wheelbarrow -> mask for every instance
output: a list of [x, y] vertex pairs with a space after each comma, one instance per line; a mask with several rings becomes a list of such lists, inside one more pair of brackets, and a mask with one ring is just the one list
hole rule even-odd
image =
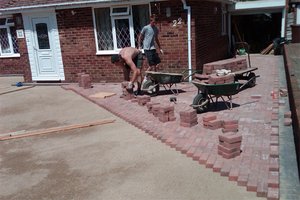
[[176, 84], [186, 80], [189, 77], [198, 71], [196, 71], [186, 76], [184, 75], [186, 74], [188, 70], [185, 70], [181, 73], [167, 73], [163, 72], [147, 71], [145, 72], [148, 78], [148, 80], [142, 84], [142, 90], [152, 95], [157, 95], [160, 90], [160, 86], [164, 87], [165, 90], [167, 90], [171, 91], [174, 95], [178, 95], [179, 91]]
[[[198, 113], [202, 113], [208, 111], [211, 102], [212, 103], [216, 104], [218, 103], [218, 99], [221, 98], [225, 104], [228, 109], [232, 109], [232, 96], [238, 93], [239, 89], [240, 83], [237, 82], [220, 84], [209, 84], [202, 82], [196, 81], [192, 81], [193, 84], [198, 88], [198, 92], [196, 96], [194, 97], [193, 102], [191, 106], [192, 107], [197, 110]], [[224, 97], [228, 97], [228, 101], [225, 100]], [[228, 104], [227, 106], [228, 102], [229, 100], [229, 106]]]

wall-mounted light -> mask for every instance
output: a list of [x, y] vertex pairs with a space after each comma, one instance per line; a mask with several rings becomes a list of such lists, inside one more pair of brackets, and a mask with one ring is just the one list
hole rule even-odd
[[218, 7], [214, 7], [214, 14], [217, 14], [218, 12]]
[[166, 9], [166, 17], [171, 17], [171, 9], [172, 8], [168, 7]]
[[71, 10], [71, 14], [74, 16], [76, 13], [74, 10]]

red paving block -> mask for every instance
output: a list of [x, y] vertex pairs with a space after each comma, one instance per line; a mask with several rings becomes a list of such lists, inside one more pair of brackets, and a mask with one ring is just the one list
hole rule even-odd
[[146, 105], [147, 108], [149, 113], [152, 113], [152, 108], [154, 105], [158, 105], [161, 103], [153, 102], [147, 102]]
[[201, 157], [202, 151], [200, 148], [196, 148], [196, 149], [193, 155], [192, 156], [193, 160], [198, 161], [199, 161], [200, 157]]
[[219, 144], [226, 148], [240, 148], [242, 143], [240, 142], [231, 143], [223, 142], [219, 142]]
[[197, 148], [195, 147], [190, 147], [186, 154], [187, 154], [188, 157], [192, 157], [194, 154]]
[[268, 184], [265, 182], [261, 180], [259, 180], [257, 186], [257, 196], [260, 197], [267, 197], [268, 191]]
[[89, 74], [82, 74], [81, 77], [81, 85], [84, 89], [88, 89], [91, 88], [91, 79]]
[[239, 169], [238, 166], [232, 166], [229, 173], [229, 181], [237, 181], [239, 173]]
[[247, 186], [248, 179], [248, 175], [246, 175], [242, 174], [244, 175], [239, 175], [237, 179], [237, 182], [239, 186]]
[[217, 116], [213, 114], [208, 114], [204, 116], [203, 117], [203, 122], [207, 122], [210, 121], [218, 119], [217, 118]]
[[77, 73], [77, 80], [79, 87], [83, 87], [83, 83], [81, 77], [81, 75], [86, 74], [83, 72], [79, 73]]
[[224, 162], [223, 159], [222, 159], [219, 157], [217, 157], [216, 161], [214, 163], [213, 168], [213, 172], [219, 172], [217, 173], [221, 172], [221, 170], [223, 166]]
[[274, 158], [278, 158], [279, 156], [279, 146], [273, 145], [271, 145], [270, 148], [270, 157]]
[[261, 99], [262, 97], [262, 95], [256, 94], [255, 95], [251, 95], [251, 98], [254, 99]]
[[221, 172], [221, 176], [229, 176], [229, 175], [231, 168], [231, 162], [225, 162], [222, 167], [220, 171]]
[[221, 120], [212, 120], [207, 122], [205, 122], [207, 121], [203, 122], [204, 127], [209, 129], [214, 130], [221, 128], [222, 128], [223, 124], [223, 121]]
[[211, 153], [203, 152], [201, 155], [200, 160], [199, 158], [199, 163], [202, 164], [206, 164], [207, 161], [210, 154]]
[[207, 167], [205, 168], [213, 168], [215, 162], [217, 158], [217, 156], [213, 154], [211, 154], [208, 158], [205, 166]]
[[218, 151], [221, 151], [223, 153], [227, 153], [228, 154], [236, 152], [240, 152], [240, 145], [239, 147], [227, 148], [219, 144], [218, 147]]
[[238, 132], [238, 128], [228, 129], [222, 128], [222, 132], [225, 133], [232, 132], [236, 132], [234, 133]]
[[246, 187], [247, 187], [247, 191], [256, 192], [257, 192], [257, 190], [258, 178], [256, 174], [250, 174], [248, 180]]
[[227, 120], [223, 120], [223, 124], [225, 125], [229, 125], [238, 124], [238, 120], [234, 120], [226, 119]]
[[267, 197], [268, 200], [279, 200], [280, 197], [279, 190], [278, 188], [268, 188]]
[[180, 118], [185, 117], [190, 119], [193, 118], [197, 118], [197, 113], [195, 109], [186, 109], [188, 110], [181, 111], [179, 112]]
[[185, 127], [192, 127], [198, 124], [197, 120], [196, 122], [180, 122], [180, 126]]
[[269, 171], [275, 171], [279, 172], [279, 167], [280, 167], [279, 163], [279, 159], [277, 158], [270, 158], [269, 163]]
[[271, 188], [279, 188], [279, 172], [271, 171], [270, 173], [269, 171], [268, 182], [268, 187]]
[[223, 127], [224, 129], [229, 130], [229, 129], [234, 130], [239, 128], [239, 125], [237, 124], [224, 124]]
[[240, 151], [236, 151], [231, 153], [226, 153], [222, 151], [218, 151], [218, 154], [222, 156], [223, 158], [230, 159], [234, 158], [240, 155]]
[[219, 137], [219, 141], [224, 142], [230, 143], [230, 144], [242, 141], [242, 135], [240, 134], [229, 132], [230, 133], [220, 134]]

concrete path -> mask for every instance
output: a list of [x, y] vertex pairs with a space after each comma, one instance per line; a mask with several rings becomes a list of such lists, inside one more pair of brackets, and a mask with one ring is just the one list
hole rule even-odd
[[[251, 200], [258, 199], [255, 192], [247, 192], [245, 187], [239, 187], [235, 181], [228, 181], [228, 177], [222, 177], [182, 154], [177, 152], [140, 130], [71, 91], [64, 90], [60, 87], [51, 86], [45, 87], [37, 86], [32, 88], [0, 95], [0, 134], [3, 133], [54, 127], [111, 118], [116, 119], [115, 123], [53, 134], [4, 141], [0, 141], [0, 200], [46, 200], [51, 199], [68, 200], [72, 199], [83, 200], [96, 200], [100, 199], [111, 200], [190, 200], [194, 199], [217, 200], [229, 199], [234, 200]], [[125, 101], [115, 96], [119, 103], [126, 106], [134, 104]], [[123, 107], [118, 107], [119, 112]]]

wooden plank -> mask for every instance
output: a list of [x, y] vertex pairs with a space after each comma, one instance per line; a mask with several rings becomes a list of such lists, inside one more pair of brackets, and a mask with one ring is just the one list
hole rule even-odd
[[31, 131], [27, 131], [21, 134], [9, 133], [4, 136], [0, 137], [0, 141], [27, 137], [53, 133], [66, 131], [80, 128], [84, 128], [94, 126], [101, 125], [105, 124], [112, 123], [116, 120], [114, 119], [106, 119], [102, 120], [79, 124], [69, 125], [57, 127], [50, 128], [46, 129], [42, 129]]

